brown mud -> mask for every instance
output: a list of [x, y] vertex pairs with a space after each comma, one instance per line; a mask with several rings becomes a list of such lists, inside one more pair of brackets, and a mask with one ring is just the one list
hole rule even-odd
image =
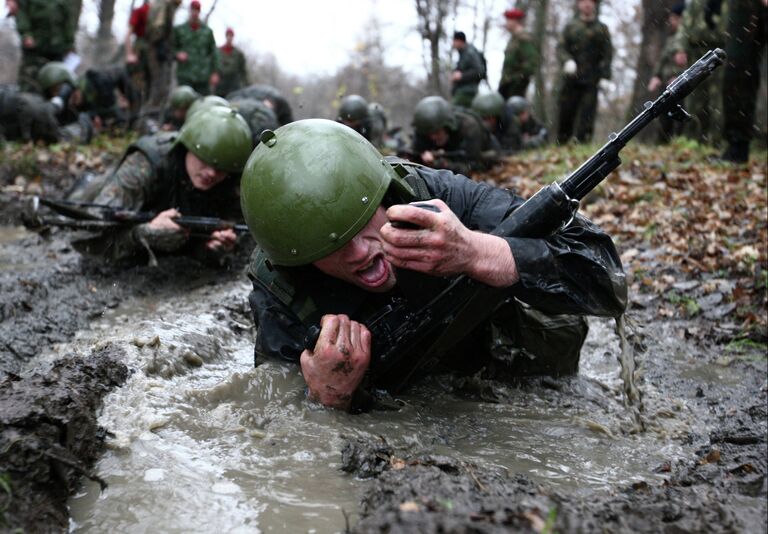
[[[639, 360], [641, 390], [651, 384], [655, 392], [665, 392], [702, 420], [707, 431], [668, 431], [664, 421], [675, 417], [666, 404], [648, 397], [643, 415], [649, 432], [658, 432], [660, 443], [671, 440], [685, 446], [689, 456], [653, 467], [644, 481], [606, 491], [585, 490], [569, 492], [535, 483], [523, 474], [480, 467], [429, 451], [398, 450], [383, 439], [377, 442], [350, 440], [342, 455], [343, 470], [370, 483], [348, 528], [355, 532], [765, 532], [768, 525], [766, 423], [768, 411], [764, 338], [752, 330], [749, 337], [739, 337], [726, 294], [733, 289], [725, 272], [705, 278], [648, 257], [646, 277], [675, 276], [668, 284], [677, 296], [673, 301], [639, 281], [629, 315], [632, 338]], [[68, 245], [66, 232], [55, 230], [47, 234], [0, 237], [0, 529], [35, 531], [67, 531], [68, 523], [67, 500], [84, 476], [99, 479], [91, 470], [103, 448], [105, 432], [95, 421], [103, 396], [126, 380], [127, 371], [116, 346], [96, 347], [89, 357], [68, 356], [53, 363], [32, 363], [52, 345], [67, 340], [92, 319], [132, 295], [155, 293], [170, 300], [177, 292], [242, 276], [238, 267], [218, 272], [184, 258], [162, 258], [158, 267], [109, 268], [82, 258]], [[594, 404], [595, 412], [617, 409], [591, 391], [601, 387], [583, 378], [511, 380], [479, 376], [452, 382], [453, 394], [482, 402], [525, 403], [529, 397], [566, 407], [574, 395]], [[1, 231], [21, 224], [15, 197], [0, 197]], [[685, 305], [694, 301], [701, 311], [681, 320], [658, 311]], [[612, 432], [636, 433], [628, 410], [626, 428], [596, 429], [610, 441]], [[707, 370], [726, 369], [740, 380], [707, 379]], [[679, 340], [685, 354], [661, 354], [670, 338]], [[621, 403], [621, 391], [607, 393]], [[764, 298], [753, 313], [764, 313]], [[57, 191], [61, 193], [68, 184], [62, 180]], [[649, 251], [639, 250], [634, 259]]]

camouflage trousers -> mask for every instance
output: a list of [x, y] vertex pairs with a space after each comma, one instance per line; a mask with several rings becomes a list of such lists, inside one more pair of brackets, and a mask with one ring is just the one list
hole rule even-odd
[[568, 77], [562, 84], [559, 99], [559, 127], [557, 137], [558, 144], [566, 144], [575, 133], [576, 140], [583, 143], [591, 141], [593, 134], [597, 110], [598, 96], [598, 83], [590, 84], [580, 83]]
[[477, 86], [463, 86], [456, 89], [453, 94], [451, 103], [455, 106], [457, 106], [469, 109], [471, 106], [473, 100], [478, 91]]

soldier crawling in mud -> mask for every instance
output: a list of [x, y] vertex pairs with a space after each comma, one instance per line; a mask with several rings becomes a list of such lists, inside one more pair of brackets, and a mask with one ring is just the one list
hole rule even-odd
[[[509, 288], [509, 297], [488, 320], [441, 359], [442, 368], [473, 373], [485, 366], [497, 365], [514, 374], [575, 374], [588, 325], [582, 315], [619, 316], [626, 306], [626, 281], [612, 239], [579, 215], [549, 238], [503, 238], [487, 234], [524, 201], [511, 193], [445, 170], [435, 170], [396, 159], [385, 159], [357, 133], [332, 121], [313, 119], [296, 122], [266, 134], [253, 153], [243, 173], [241, 196], [244, 216], [258, 245], [248, 273], [254, 285], [250, 300], [257, 329], [255, 359], [272, 358], [300, 364], [310, 398], [332, 408], [351, 409], [365, 396], [361, 385], [371, 362], [371, 333], [362, 322], [401, 292], [404, 268], [441, 278], [463, 274], [492, 287]], [[310, 326], [320, 323], [320, 335], [314, 347], [304, 349], [304, 340]], [[408, 204], [415, 201], [431, 205], [437, 213]], [[414, 224], [416, 230], [394, 226], [393, 220]]]
[[415, 108], [413, 122], [414, 132], [411, 149], [407, 154], [413, 161], [435, 168], [445, 168], [469, 177], [474, 171], [488, 170], [498, 159], [498, 145], [495, 139], [485, 127], [480, 117], [470, 110], [453, 106], [440, 96], [429, 96], [422, 99]]
[[115, 170], [99, 180], [78, 185], [70, 196], [70, 200], [83, 201], [127, 210], [157, 213], [149, 222], [106, 231], [96, 237], [76, 242], [75, 246], [82, 252], [102, 256], [109, 262], [138, 262], [155, 259], [155, 253], [186, 253], [204, 261], [218, 263], [236, 247], [236, 235], [232, 229], [222, 229], [202, 236], [192, 235], [173, 220], [181, 215], [215, 217], [233, 221], [241, 220], [238, 198], [238, 178], [252, 149], [251, 131], [245, 121], [236, 111], [222, 107], [213, 107], [199, 112], [190, 118], [179, 132], [164, 132], [142, 138], [129, 147]]
[[472, 110], [483, 119], [484, 124], [493, 135], [499, 144], [502, 153], [508, 154], [525, 149], [534, 148], [544, 145], [547, 139], [547, 130], [533, 118], [529, 105], [526, 99], [520, 96], [513, 96], [509, 98], [506, 104], [501, 96], [495, 92], [478, 94], [473, 101]]
[[381, 126], [382, 116], [376, 117], [377, 124], [374, 124], [374, 118], [371, 113], [371, 109], [367, 101], [361, 95], [351, 94], [342, 98], [337, 116], [336, 121], [349, 127], [359, 133], [375, 146], [379, 148], [382, 146], [384, 131], [386, 127], [386, 119], [383, 120], [384, 124]]

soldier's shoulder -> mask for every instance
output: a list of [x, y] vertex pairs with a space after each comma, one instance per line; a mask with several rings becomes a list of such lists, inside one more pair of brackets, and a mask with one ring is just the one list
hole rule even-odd
[[523, 30], [518, 34], [517, 39], [521, 42], [532, 42], [533, 39], [531, 33], [526, 30]]

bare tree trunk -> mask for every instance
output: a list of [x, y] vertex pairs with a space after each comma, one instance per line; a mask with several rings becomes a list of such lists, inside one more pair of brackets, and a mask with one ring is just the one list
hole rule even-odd
[[111, 46], [113, 38], [112, 25], [114, 18], [114, 14], [115, 0], [100, 0], [99, 9], [99, 25], [96, 36], [95, 51], [94, 57], [97, 64], [106, 64], [111, 58]]
[[82, 0], [70, 0], [70, 4], [72, 13], [73, 21], [73, 26], [76, 32], [79, 24], [79, 20], [82, 9]]
[[214, 0], [212, 4], [210, 9], [204, 18], [204, 22], [207, 26], [209, 20], [215, 9], [218, 2], [218, 0]]
[[534, 77], [535, 88], [534, 101], [534, 109], [536, 115], [542, 123], [547, 124], [546, 100], [547, 92], [545, 78], [544, 74], [545, 64], [544, 58], [547, 57], [547, 43], [546, 36], [549, 0], [540, 0], [536, 7], [533, 36], [533, 40], [539, 55], [539, 62]]
[[643, 21], [642, 26], [642, 39], [636, 69], [637, 74], [634, 85], [630, 108], [627, 116], [632, 117], [642, 109], [642, 105], [651, 96], [647, 90], [647, 85], [653, 74], [657, 61], [660, 57], [668, 35], [667, 20], [672, 6], [676, 0], [642, 0]]
[[418, 17], [418, 28], [423, 39], [429, 42], [429, 63], [428, 86], [433, 94], [444, 94], [443, 90], [440, 46], [440, 42], [445, 36], [445, 20], [451, 5], [450, 0], [416, 0], [416, 9]]

